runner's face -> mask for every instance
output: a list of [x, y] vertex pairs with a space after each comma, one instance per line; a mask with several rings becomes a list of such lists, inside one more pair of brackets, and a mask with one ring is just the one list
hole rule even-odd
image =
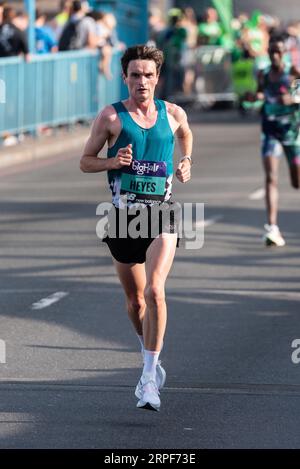
[[124, 81], [128, 87], [129, 95], [137, 101], [139, 102], [143, 102], [153, 98], [155, 89], [159, 78], [157, 74], [155, 61], [149, 60], [133, 60], [129, 62], [127, 70], [127, 76], [128, 77], [124, 76]]
[[278, 42], [278, 43], [271, 44], [269, 48], [269, 54], [272, 65], [276, 67], [280, 67], [283, 61], [284, 49], [284, 45], [282, 42]]

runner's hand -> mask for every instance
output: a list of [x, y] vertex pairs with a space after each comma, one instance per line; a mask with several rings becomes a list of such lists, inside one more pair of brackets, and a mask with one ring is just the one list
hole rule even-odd
[[281, 95], [280, 100], [282, 104], [287, 106], [291, 105], [295, 103], [294, 97], [290, 94], [288, 93], [284, 93], [286, 94]]
[[132, 160], [132, 144], [129, 144], [127, 147], [119, 149], [117, 154], [115, 158], [114, 159], [114, 168], [112, 169], [119, 169], [123, 166], [128, 166], [131, 164]]
[[190, 180], [191, 176], [191, 165], [188, 159], [184, 161], [180, 162], [176, 171], [176, 176], [178, 180], [182, 183], [184, 183]]

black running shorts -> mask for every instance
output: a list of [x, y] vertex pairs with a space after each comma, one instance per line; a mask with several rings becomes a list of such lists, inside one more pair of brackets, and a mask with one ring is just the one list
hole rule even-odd
[[[146, 252], [153, 240], [161, 233], [177, 233], [177, 247], [179, 247], [179, 241], [178, 228], [181, 212], [175, 202], [172, 202], [163, 204], [166, 209], [164, 212], [165, 218], [156, 211], [155, 218], [151, 212], [151, 207], [149, 206], [138, 209], [135, 214], [130, 213], [130, 208], [120, 209], [113, 206], [108, 215], [108, 224], [107, 229], [102, 241], [107, 244], [113, 257], [119, 262], [128, 264], [135, 263], [144, 263], [146, 259]], [[143, 225], [144, 229], [142, 236], [132, 237], [131, 232], [127, 228], [131, 225], [136, 226], [138, 230], [141, 230], [141, 223], [134, 224], [134, 220], [138, 218], [145, 221]], [[123, 228], [123, 236], [120, 235], [120, 225], [122, 222], [122, 210], [127, 210], [127, 224], [125, 230], [125, 238], [124, 235], [124, 225]]]

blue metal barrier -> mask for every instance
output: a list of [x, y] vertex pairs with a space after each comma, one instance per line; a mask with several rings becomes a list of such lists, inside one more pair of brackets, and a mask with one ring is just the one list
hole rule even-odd
[[40, 126], [56, 126], [60, 124], [69, 124], [81, 120], [91, 120], [103, 106], [120, 99], [121, 81], [119, 54], [114, 55], [112, 62], [113, 80], [109, 81], [98, 73], [98, 66], [99, 58], [98, 53], [91, 51], [77, 51], [75, 52], [66, 52], [33, 56], [30, 63], [26, 63], [19, 57], [0, 59], [0, 79], [4, 82], [6, 90], [6, 102], [0, 105], [0, 134], [7, 132], [16, 134], [28, 131], [35, 131]]
[[[25, 132], [36, 132], [39, 126], [56, 126], [62, 124], [71, 124], [81, 120], [89, 120], [95, 117], [99, 110], [109, 103], [118, 101], [127, 97], [127, 90], [121, 77], [120, 52], [116, 52], [113, 56], [111, 66], [113, 80], [107, 80], [98, 70], [99, 56], [97, 52], [85, 50], [41, 55], [31, 55], [31, 63], [25, 63], [22, 57], [0, 58], [0, 138], [5, 133], [19, 134]], [[119, 39], [129, 46], [138, 43], [145, 43], [148, 37], [148, 0], [89, 0], [91, 6], [115, 13], [117, 19]], [[26, 0], [26, 7], [33, 18], [34, 0]], [[33, 29], [29, 28], [31, 32], [31, 44], [33, 41]], [[5, 89], [5, 97], [2, 96]]]

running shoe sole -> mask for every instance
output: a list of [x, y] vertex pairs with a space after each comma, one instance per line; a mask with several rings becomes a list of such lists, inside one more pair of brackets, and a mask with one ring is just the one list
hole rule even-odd
[[156, 406], [148, 402], [145, 402], [141, 400], [137, 403], [137, 408], [139, 408], [147, 410], [156, 411], [158, 412], [160, 406]]
[[263, 240], [265, 241], [265, 245], [269, 247], [283, 247], [285, 246], [285, 242], [284, 241], [280, 243], [278, 243], [267, 237]]

